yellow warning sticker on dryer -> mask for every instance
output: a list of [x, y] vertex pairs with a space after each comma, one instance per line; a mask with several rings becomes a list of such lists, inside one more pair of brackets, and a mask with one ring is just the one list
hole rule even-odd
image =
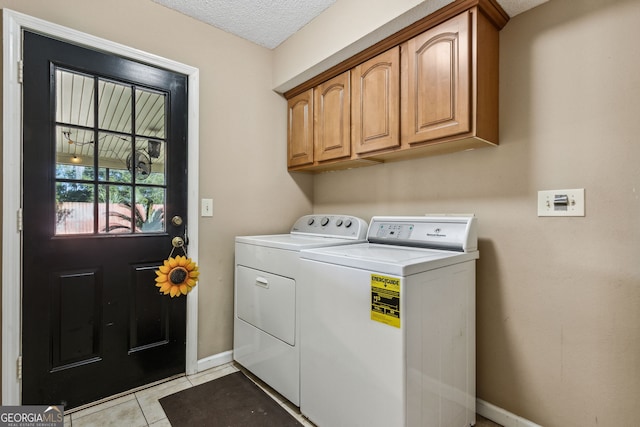
[[398, 278], [375, 274], [371, 274], [371, 320], [376, 321], [400, 328], [400, 279]]

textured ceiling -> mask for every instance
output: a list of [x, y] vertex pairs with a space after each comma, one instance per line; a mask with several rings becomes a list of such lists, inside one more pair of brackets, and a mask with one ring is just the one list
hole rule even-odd
[[[157, 3], [163, 5], [223, 30], [272, 50], [312, 20], [337, 0], [152, 0]], [[497, 0], [511, 18], [512, 17], [549, 0]]]
[[155, 2], [176, 10], [218, 28], [265, 47], [272, 49], [276, 47], [326, 9], [337, 0], [152, 0]]
[[510, 17], [513, 17], [532, 8], [550, 0], [496, 0], [500, 4]]

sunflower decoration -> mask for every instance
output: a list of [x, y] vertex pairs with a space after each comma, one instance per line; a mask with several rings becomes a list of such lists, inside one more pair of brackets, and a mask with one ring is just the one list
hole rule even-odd
[[187, 295], [196, 285], [199, 274], [198, 265], [190, 259], [192, 258], [187, 258], [185, 253], [185, 256], [169, 256], [159, 268], [156, 272], [156, 286], [160, 288], [160, 292], [165, 295], [169, 294], [172, 298], [182, 295]]

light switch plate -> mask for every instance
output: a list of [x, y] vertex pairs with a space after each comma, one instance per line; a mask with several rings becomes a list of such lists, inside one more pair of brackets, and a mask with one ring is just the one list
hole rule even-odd
[[547, 190], [538, 192], [538, 216], [585, 216], [585, 202], [584, 189], [565, 189], [563, 190]]
[[213, 203], [212, 199], [204, 199], [204, 197], [201, 201], [201, 216], [204, 217], [212, 217], [213, 215]]

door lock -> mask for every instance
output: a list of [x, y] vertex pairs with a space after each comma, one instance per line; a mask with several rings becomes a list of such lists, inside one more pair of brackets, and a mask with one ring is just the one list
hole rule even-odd
[[175, 226], [179, 226], [183, 224], [183, 220], [181, 216], [175, 215], [171, 220], [171, 224]]
[[172, 244], [174, 248], [182, 248], [184, 245], [184, 239], [181, 237], [177, 236], [172, 239]]

